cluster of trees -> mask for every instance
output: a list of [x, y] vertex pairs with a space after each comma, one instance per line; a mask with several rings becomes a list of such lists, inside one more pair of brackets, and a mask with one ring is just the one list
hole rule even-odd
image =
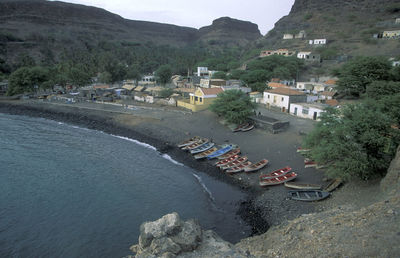
[[339, 78], [338, 89], [342, 95], [358, 99], [357, 103], [343, 106], [340, 110], [336, 109], [329, 109], [321, 116], [321, 120], [316, 127], [305, 139], [305, 146], [312, 149], [311, 156], [316, 162], [328, 165], [327, 173], [332, 177], [338, 177], [348, 180], [355, 177], [366, 179], [385, 174], [400, 142], [400, 95], [399, 68], [393, 68], [386, 59], [374, 57], [360, 57], [348, 62], [335, 72]]
[[240, 124], [247, 121], [249, 116], [253, 114], [255, 107], [255, 103], [252, 102], [249, 96], [240, 90], [229, 90], [223, 92], [219, 94], [217, 98], [209, 107], [211, 111], [215, 112], [218, 116], [222, 116], [227, 122], [231, 123]]

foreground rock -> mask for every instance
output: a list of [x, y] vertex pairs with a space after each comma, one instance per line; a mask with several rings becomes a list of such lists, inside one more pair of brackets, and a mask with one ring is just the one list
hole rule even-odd
[[203, 231], [197, 221], [194, 220], [182, 221], [177, 213], [172, 213], [164, 216], [160, 219], [156, 221], [143, 223], [140, 228], [139, 243], [129, 248], [137, 255], [134, 257], [247, 257], [234, 249], [233, 245], [223, 240], [211, 230], [207, 231]]

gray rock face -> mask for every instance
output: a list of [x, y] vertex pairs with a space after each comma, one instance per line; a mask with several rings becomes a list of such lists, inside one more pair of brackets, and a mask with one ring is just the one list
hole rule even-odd
[[400, 147], [398, 147], [396, 156], [395, 157], [392, 161], [385, 177], [381, 182], [381, 187], [382, 191], [388, 193], [392, 194], [400, 192]]
[[136, 253], [136, 257], [223, 257], [247, 257], [233, 248], [233, 245], [221, 239], [217, 234], [212, 231], [203, 231], [198, 222], [194, 220], [182, 221], [177, 213], [170, 213], [155, 221], [143, 223], [140, 228], [139, 243], [131, 247], [132, 252]]

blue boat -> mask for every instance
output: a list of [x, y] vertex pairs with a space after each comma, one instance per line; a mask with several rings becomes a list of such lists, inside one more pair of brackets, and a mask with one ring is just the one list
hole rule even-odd
[[234, 146], [233, 145], [229, 145], [224, 147], [223, 147], [220, 149], [219, 149], [213, 153], [207, 156], [207, 157], [209, 160], [214, 158], [218, 158], [217, 157], [222, 155], [232, 150]]

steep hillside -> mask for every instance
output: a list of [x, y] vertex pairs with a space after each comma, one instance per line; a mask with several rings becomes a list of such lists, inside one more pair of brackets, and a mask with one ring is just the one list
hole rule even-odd
[[13, 61], [21, 52], [27, 52], [37, 60], [43, 59], [44, 55], [58, 55], [63, 49], [90, 49], [102, 41], [111, 41], [124, 42], [128, 44], [145, 44], [149, 41], [158, 45], [164, 44], [178, 47], [190, 45], [200, 41], [209, 45], [219, 45], [224, 46], [227, 41], [234, 41], [235, 45], [242, 46], [256, 39], [261, 37], [257, 25], [228, 18], [217, 19], [212, 25], [199, 29], [151, 22], [128, 20], [102, 9], [88, 6], [59, 2], [35, 0], [22, 0], [18, 1], [6, 0], [0, 0], [0, 58]]
[[[400, 2], [397, 0], [337, 0], [333, 1], [327, 0], [296, 0], [289, 14], [278, 21], [275, 26], [263, 39], [258, 42], [258, 47], [269, 48], [290, 48], [296, 50], [315, 50], [315, 46], [309, 45], [308, 41], [312, 39], [327, 39], [328, 44], [322, 49], [318, 49], [325, 55], [332, 58], [339, 55], [377, 55], [396, 56], [400, 55], [400, 39], [374, 39], [372, 34], [381, 33], [386, 30], [400, 30], [400, 24], [395, 24], [395, 19], [400, 17]], [[306, 37], [302, 39], [283, 39], [283, 34], [298, 34], [301, 30], [305, 31]]]

